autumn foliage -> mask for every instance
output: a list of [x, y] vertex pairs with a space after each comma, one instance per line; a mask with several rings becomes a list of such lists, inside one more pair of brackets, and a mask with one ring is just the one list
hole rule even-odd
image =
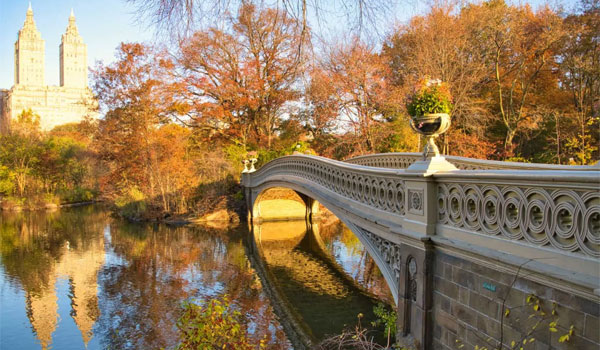
[[500, 0], [463, 5], [434, 5], [428, 12], [394, 28], [379, 48], [354, 35], [332, 42], [317, 42], [304, 22], [283, 9], [243, 2], [236, 13], [224, 12], [221, 24], [202, 27], [167, 50], [139, 43], [121, 44], [114, 64], [99, 64], [94, 71], [94, 88], [106, 117], [101, 121], [93, 144], [105, 166], [100, 183], [105, 194], [111, 198], [134, 197], [160, 212], [188, 212], [208, 193], [221, 194], [235, 190], [235, 180], [246, 152], [257, 151], [260, 165], [273, 158], [300, 150], [340, 159], [366, 153], [420, 151], [420, 139], [408, 126], [407, 97], [424, 78], [440, 79], [451, 98], [452, 129], [438, 139], [443, 153], [468, 157], [556, 163], [588, 164], [598, 158], [598, 99], [600, 88], [600, 62], [598, 55], [599, 11], [593, 2], [582, 1], [579, 8], [568, 16], [545, 5], [536, 10], [527, 5], [512, 5]]

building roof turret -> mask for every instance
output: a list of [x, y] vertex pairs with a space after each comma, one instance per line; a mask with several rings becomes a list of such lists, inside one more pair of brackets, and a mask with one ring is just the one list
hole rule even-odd
[[68, 22], [68, 25], [66, 30], [66, 34], [69, 35], [79, 36], [78, 31], [78, 29], [76, 25], [76, 19], [72, 8], [71, 11]]
[[26, 14], [26, 18], [22, 28], [19, 32], [19, 36], [24, 35], [34, 39], [41, 39], [41, 33], [37, 29], [34, 19], [34, 14], [32, 9], [31, 2], [29, 2], [29, 6]]

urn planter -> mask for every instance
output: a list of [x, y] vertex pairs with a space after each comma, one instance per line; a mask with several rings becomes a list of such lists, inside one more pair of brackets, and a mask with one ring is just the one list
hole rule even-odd
[[427, 140], [423, 154], [425, 159], [434, 156], [439, 156], [439, 150], [435, 143], [434, 139], [444, 132], [449, 128], [451, 121], [449, 114], [445, 113], [433, 113], [431, 114], [426, 114], [419, 116], [415, 116], [411, 118], [410, 125], [416, 132], [425, 136]]

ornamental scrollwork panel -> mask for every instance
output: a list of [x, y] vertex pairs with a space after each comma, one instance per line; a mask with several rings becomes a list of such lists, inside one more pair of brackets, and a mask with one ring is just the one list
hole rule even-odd
[[401, 264], [402, 260], [401, 257], [400, 246], [392, 242], [380, 237], [369, 231], [361, 228], [360, 230], [364, 236], [371, 244], [375, 249], [376, 253], [378, 253], [383, 261], [386, 265], [386, 267], [394, 279], [395, 286], [399, 284], [401, 273]]
[[513, 240], [520, 240], [536, 246], [548, 246], [558, 250], [572, 252], [594, 257], [600, 257], [600, 191], [578, 191], [567, 189], [524, 186], [506, 186], [441, 183], [438, 188], [438, 219], [440, 223]]

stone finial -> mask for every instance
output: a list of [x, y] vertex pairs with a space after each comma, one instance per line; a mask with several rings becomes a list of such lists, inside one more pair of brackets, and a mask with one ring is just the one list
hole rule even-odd
[[256, 158], [252, 158], [249, 160], [250, 164], [250, 168], [248, 172], [251, 173], [256, 171], [255, 164], [256, 162], [257, 164], [257, 160]]
[[247, 159], [243, 159], [245, 160], [242, 160], [242, 164], [244, 165], [244, 169], [243, 169], [242, 173], [248, 173], [249, 171], [249, 161]]

